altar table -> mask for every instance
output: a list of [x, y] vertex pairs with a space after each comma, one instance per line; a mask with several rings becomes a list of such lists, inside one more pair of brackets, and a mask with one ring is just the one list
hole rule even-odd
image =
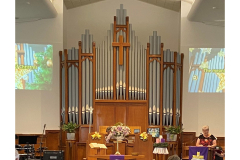
[[[142, 159], [146, 157], [143, 155], [134, 156], [130, 155], [124, 155], [124, 159], [127, 160], [133, 160]], [[96, 158], [96, 160], [104, 159], [105, 160], [110, 160], [110, 155], [91, 155], [87, 157]]]
[[153, 151], [153, 154], [156, 154], [156, 160], [161, 160], [159, 159], [163, 160], [166, 160], [168, 156], [169, 153], [167, 148], [163, 148], [155, 147]]

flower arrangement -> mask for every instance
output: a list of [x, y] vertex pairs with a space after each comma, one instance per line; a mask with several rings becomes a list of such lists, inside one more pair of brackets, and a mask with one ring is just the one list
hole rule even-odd
[[91, 134], [92, 139], [101, 139], [101, 134], [100, 136], [98, 132], [95, 132], [92, 136]]
[[140, 139], [144, 140], [142, 141], [147, 141], [148, 137], [147, 133], [145, 132], [144, 132], [140, 134]]
[[129, 127], [124, 125], [123, 123], [120, 122], [116, 123], [113, 127], [112, 125], [111, 130], [109, 126], [108, 128], [109, 132], [109, 134], [106, 139], [107, 143], [109, 141], [111, 137], [114, 138], [118, 139], [122, 139], [126, 136], [130, 134], [131, 132]]

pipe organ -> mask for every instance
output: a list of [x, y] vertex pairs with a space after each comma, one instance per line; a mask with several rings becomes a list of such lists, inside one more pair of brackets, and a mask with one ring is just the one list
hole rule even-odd
[[127, 15], [127, 10], [123, 9], [123, 5], [120, 5], [120, 9], [117, 9], [114, 19], [114, 23], [110, 24], [110, 28], [107, 32], [101, 44], [95, 44], [89, 30], [85, 30], [85, 34], [82, 34], [79, 44], [79, 48], [65, 49], [64, 52], [60, 51], [60, 71], [61, 113], [61, 121], [65, 123], [71, 122], [80, 124], [79, 133], [79, 140], [86, 140], [87, 136], [84, 137], [86, 130], [82, 129], [89, 125], [93, 125], [93, 131], [98, 131], [98, 127], [102, 125], [112, 125], [117, 122], [121, 121], [127, 125], [132, 125], [141, 126], [141, 130], [145, 131], [149, 128], [160, 128], [160, 133], [163, 133], [163, 126], [172, 125], [182, 125], [182, 92], [183, 70], [183, 54], [166, 49], [163, 49], [164, 45], [161, 40], [161, 37], [157, 35], [157, 31], [153, 31], [153, 35], [149, 36], [149, 42], [146, 47], [138, 41], [138, 37], [133, 29], [133, 25], [129, 23], [129, 18]]

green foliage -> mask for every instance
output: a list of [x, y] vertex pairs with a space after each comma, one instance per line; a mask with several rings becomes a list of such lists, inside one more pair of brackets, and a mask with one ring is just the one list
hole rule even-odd
[[75, 123], [70, 122], [67, 124], [63, 124], [61, 128], [62, 128], [63, 131], [67, 131], [69, 133], [74, 133], [75, 131], [75, 129], [80, 128], [78, 127], [80, 126]]
[[168, 147], [168, 143], [164, 142], [165, 143], [155, 143], [154, 142], [153, 147], [163, 148], [167, 148]]
[[52, 76], [53, 68], [48, 66], [47, 65], [47, 61], [53, 59], [53, 50], [52, 46], [48, 46], [45, 52], [39, 52], [34, 54], [34, 58], [37, 62], [37, 65], [39, 69], [38, 72], [35, 72], [33, 69], [34, 77], [35, 77], [34, 80], [35, 82], [31, 84], [26, 84], [26, 89], [35, 90], [47, 90], [51, 89], [48, 87], [51, 86]]
[[167, 132], [171, 134], [178, 134], [182, 132], [183, 132], [183, 127], [181, 130], [180, 126], [167, 126], [169, 127], [165, 126], [164, 127], [166, 132]]
[[120, 122], [118, 122], [113, 126], [124, 126], [124, 124]]

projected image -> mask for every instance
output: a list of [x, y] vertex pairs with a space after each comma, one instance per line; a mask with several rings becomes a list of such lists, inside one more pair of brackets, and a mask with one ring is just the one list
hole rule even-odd
[[53, 46], [51, 45], [38, 44], [16, 43], [15, 46], [15, 89], [37, 90], [49, 90], [51, 89], [52, 79], [52, 68], [53, 64], [52, 60], [53, 56]]
[[189, 48], [189, 76], [188, 91], [198, 93], [198, 92], [213, 93], [221, 93], [225, 92], [225, 49], [223, 48]]

